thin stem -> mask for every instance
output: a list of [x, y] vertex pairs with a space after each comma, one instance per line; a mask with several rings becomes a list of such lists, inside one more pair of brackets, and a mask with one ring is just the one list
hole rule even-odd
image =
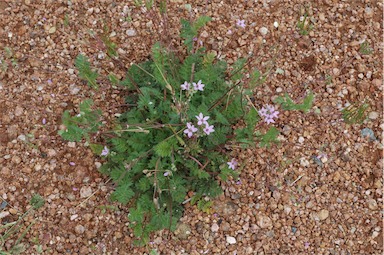
[[217, 100], [216, 101], [208, 110], [208, 112], [210, 111], [219, 104], [224, 97], [233, 89], [241, 83], [241, 81], [238, 81], [238, 82], [230, 87], [221, 97]]

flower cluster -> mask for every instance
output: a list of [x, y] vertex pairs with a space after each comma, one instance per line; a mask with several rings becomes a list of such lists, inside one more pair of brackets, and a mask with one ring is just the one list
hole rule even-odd
[[[204, 90], [204, 86], [205, 86], [200, 79], [197, 83], [193, 82], [192, 84], [193, 88], [193, 90], [198, 91], [202, 91]], [[184, 90], [185, 90], [189, 91], [191, 88], [191, 83], [189, 83], [186, 81], [181, 85], [181, 89]]]
[[[198, 126], [202, 126], [202, 131], [207, 135], [208, 135], [214, 132], [214, 126], [209, 124], [207, 121], [209, 118], [209, 116], [204, 116], [203, 113], [199, 113], [199, 115], [194, 117], [198, 118], [197, 119], [197, 124]], [[190, 139], [193, 135], [193, 134], [197, 132], [199, 130], [190, 122], [187, 123], [187, 127], [184, 131], [184, 132]]]
[[259, 115], [264, 118], [264, 121], [268, 124], [273, 123], [275, 122], [274, 118], [278, 118], [279, 111], [276, 111], [273, 105], [267, 105], [260, 110], [258, 112]]

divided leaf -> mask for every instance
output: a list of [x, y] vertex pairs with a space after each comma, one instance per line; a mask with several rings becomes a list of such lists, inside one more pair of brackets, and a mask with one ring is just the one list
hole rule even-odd
[[113, 201], [117, 201], [123, 204], [127, 204], [130, 200], [135, 194], [133, 190], [130, 188], [132, 183], [126, 181], [118, 186], [112, 194], [111, 196], [111, 200]]
[[285, 110], [300, 110], [306, 113], [307, 112], [309, 111], [312, 106], [314, 96], [313, 92], [311, 92], [304, 98], [303, 103], [299, 104], [297, 104], [289, 97], [288, 93], [285, 93], [284, 97], [280, 96], [275, 100], [275, 102], [281, 104], [282, 108]]
[[88, 85], [93, 88], [98, 88], [98, 85], [96, 81], [97, 77], [99, 76], [98, 73], [91, 70], [89, 61], [88, 61], [87, 57], [81, 54], [80, 54], [76, 57], [75, 61], [75, 65], [79, 72], [79, 76], [83, 79], [87, 81]]

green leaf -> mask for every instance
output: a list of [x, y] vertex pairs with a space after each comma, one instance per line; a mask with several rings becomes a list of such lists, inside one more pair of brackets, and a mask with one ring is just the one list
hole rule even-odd
[[142, 223], [144, 218], [144, 214], [143, 210], [139, 207], [135, 208], [130, 208], [129, 211], [128, 217], [131, 223]]
[[366, 111], [369, 107], [369, 104], [364, 102], [360, 104], [361, 103], [357, 102], [343, 109], [342, 110], [342, 116], [344, 121], [348, 124], [354, 124], [356, 123], [361, 124], [366, 118]]
[[256, 86], [261, 84], [261, 74], [259, 70], [255, 69], [251, 74], [249, 85], [250, 89], [252, 89]]
[[131, 188], [130, 189], [131, 183], [127, 182], [124, 182], [118, 186], [112, 194], [111, 196], [111, 200], [114, 201], [118, 201], [123, 204], [127, 204], [134, 195], [135, 194]]
[[285, 110], [300, 110], [304, 112], [308, 112], [312, 106], [314, 95], [311, 91], [304, 99], [302, 104], [297, 104], [289, 97], [288, 93], [285, 93], [284, 97], [280, 96], [275, 100], [275, 102], [281, 104], [282, 108]]
[[231, 78], [232, 81], [236, 81], [241, 79], [243, 76], [243, 72], [241, 71], [244, 67], [247, 61], [247, 59], [245, 58], [240, 58], [234, 63], [233, 68], [233, 69], [230, 74]]
[[84, 131], [83, 129], [76, 126], [70, 125], [72, 126], [68, 126], [66, 130], [59, 130], [58, 133], [64, 140], [67, 140], [72, 142], [74, 141], [78, 142], [81, 141], [82, 137], [83, 137]]
[[279, 131], [274, 127], [270, 127], [268, 131], [263, 135], [260, 136], [260, 146], [263, 147], [268, 147], [272, 144], [270, 143], [278, 143], [277, 136], [279, 135]]
[[195, 22], [191, 24], [188, 20], [183, 19], [181, 20], [182, 26], [181, 32], [180, 33], [180, 37], [184, 38], [185, 39], [184, 43], [187, 47], [188, 51], [191, 51], [193, 46], [193, 38], [197, 36], [198, 30], [211, 20], [211, 18], [207, 16], [200, 16]]
[[143, 233], [143, 225], [141, 224], [136, 224], [133, 229], [133, 232], [136, 237], [141, 237]]
[[257, 111], [252, 106], [249, 111], [244, 117], [245, 122], [247, 125], [247, 127], [249, 127], [253, 129], [256, 124], [257, 124], [260, 119]]
[[112, 73], [111, 72], [108, 76], [109, 81], [114, 85], [118, 85], [120, 82], [120, 81], [116, 76], [116, 75]]
[[124, 152], [128, 150], [129, 146], [127, 144], [126, 140], [123, 138], [112, 138], [111, 141], [113, 145], [113, 147], [116, 151], [120, 152]]
[[143, 176], [137, 183], [136, 185], [137, 187], [140, 191], [144, 192], [150, 189], [151, 185], [151, 183], [148, 178], [149, 177]]
[[87, 81], [88, 85], [93, 88], [98, 88], [98, 85], [96, 81], [98, 74], [97, 72], [93, 72], [90, 67], [90, 64], [86, 56], [80, 54], [76, 57], [75, 61], [75, 65], [79, 72], [79, 77]]
[[177, 143], [177, 138], [173, 136], [173, 137], [164, 140], [157, 144], [154, 148], [155, 152], [158, 156], [163, 157], [171, 156], [172, 152], [173, 151], [174, 151], [175, 146]]
[[31, 206], [36, 210], [40, 208], [45, 204], [45, 200], [38, 194], [34, 194], [31, 199], [30, 202]]
[[99, 155], [101, 154], [104, 147], [104, 146], [100, 144], [96, 144], [92, 143], [91, 142], [90, 147], [92, 151], [95, 155]]

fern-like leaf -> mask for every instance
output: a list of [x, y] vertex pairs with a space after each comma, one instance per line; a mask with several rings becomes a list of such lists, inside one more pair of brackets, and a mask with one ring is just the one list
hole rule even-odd
[[114, 201], [118, 201], [123, 204], [127, 204], [134, 195], [135, 194], [133, 190], [130, 188], [131, 184], [131, 183], [127, 181], [117, 187], [113, 193], [112, 192], [111, 199]]
[[281, 104], [282, 108], [285, 110], [299, 110], [304, 112], [308, 112], [312, 106], [314, 95], [311, 91], [304, 99], [302, 104], [297, 104], [291, 99], [287, 93], [285, 93], [284, 97], [280, 96], [275, 100], [275, 102]]
[[76, 57], [75, 61], [75, 65], [79, 72], [79, 76], [83, 79], [87, 81], [88, 85], [93, 88], [98, 88], [98, 84], [97, 84], [96, 80], [98, 76], [98, 73], [91, 70], [89, 61], [88, 61], [87, 57], [81, 54], [80, 54]]

